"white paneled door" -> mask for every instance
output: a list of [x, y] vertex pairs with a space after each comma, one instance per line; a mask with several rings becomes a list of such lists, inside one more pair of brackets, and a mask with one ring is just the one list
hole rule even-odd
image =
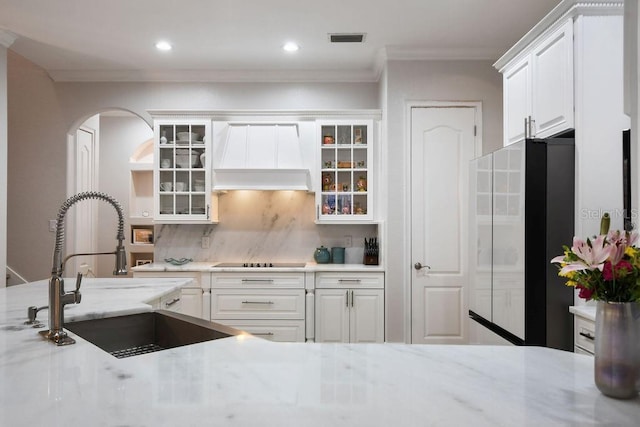
[[479, 114], [478, 107], [415, 107], [411, 109], [411, 206], [411, 251], [412, 265], [406, 267], [412, 270], [412, 325], [412, 343], [465, 343], [467, 339], [466, 323], [467, 319], [466, 273], [467, 267], [467, 223], [468, 177], [469, 161], [476, 156], [476, 139], [474, 130]]
[[[81, 127], [76, 131], [76, 150], [75, 155], [76, 163], [75, 167], [76, 175], [75, 192], [96, 191], [98, 186], [97, 179], [97, 139], [95, 130], [89, 128]], [[73, 253], [97, 253], [97, 235], [98, 209], [96, 200], [90, 199], [77, 203], [72, 209], [72, 214], [75, 221], [73, 248]], [[72, 277], [79, 269], [82, 264], [86, 263], [92, 271], [96, 273], [97, 263], [96, 256], [82, 256], [70, 260], [66, 267], [66, 273]]]

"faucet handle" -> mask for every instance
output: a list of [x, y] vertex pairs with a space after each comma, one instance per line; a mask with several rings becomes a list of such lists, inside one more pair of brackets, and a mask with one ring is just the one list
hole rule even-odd
[[76, 285], [75, 292], [78, 293], [81, 285], [82, 277], [83, 277], [81, 272], [78, 272], [76, 280]]
[[74, 292], [73, 290], [73, 302], [77, 304], [81, 302], [81, 297], [80, 288], [82, 280], [82, 273], [79, 272], [77, 275], [76, 282], [76, 287]]

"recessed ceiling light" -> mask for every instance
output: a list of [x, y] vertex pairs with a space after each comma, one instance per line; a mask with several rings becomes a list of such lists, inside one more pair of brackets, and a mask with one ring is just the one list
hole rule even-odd
[[169, 42], [165, 41], [160, 41], [156, 43], [155, 47], [159, 50], [164, 51], [168, 51], [172, 49], [172, 46]]
[[295, 52], [299, 50], [299, 45], [294, 42], [288, 42], [284, 44], [282, 48], [286, 51], [289, 52]]

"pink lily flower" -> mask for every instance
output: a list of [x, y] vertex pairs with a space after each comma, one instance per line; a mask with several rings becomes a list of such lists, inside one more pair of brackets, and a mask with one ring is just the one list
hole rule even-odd
[[[569, 263], [562, 267], [560, 273], [563, 274], [571, 271], [586, 270], [591, 270], [598, 269], [602, 271], [605, 262], [610, 256], [615, 247], [605, 245], [605, 235], [600, 235], [595, 240], [590, 241], [591, 245], [584, 240], [574, 237], [571, 251], [578, 256], [579, 260]], [[558, 262], [557, 257], [551, 262]]]
[[627, 247], [634, 245], [638, 239], [638, 233], [622, 233], [618, 230], [610, 231], [607, 235], [607, 241], [611, 246], [611, 254], [610, 261], [614, 266], [618, 264], [622, 259], [625, 253]]

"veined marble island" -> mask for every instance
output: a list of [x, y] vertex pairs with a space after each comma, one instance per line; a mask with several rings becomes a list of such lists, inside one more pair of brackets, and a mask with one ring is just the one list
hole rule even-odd
[[[47, 282], [41, 281], [0, 290], [0, 424], [8, 426], [198, 426], [207, 425], [226, 426], [379, 426], [472, 425], [476, 426], [557, 425], [637, 425], [640, 418], [640, 398], [622, 402], [600, 395], [593, 382], [593, 357], [537, 347], [441, 346], [393, 344], [350, 344], [276, 343], [245, 335], [241, 335], [119, 360], [73, 334], [78, 343], [60, 348], [42, 339], [35, 329], [24, 324], [28, 306], [47, 304]], [[65, 307], [66, 321], [147, 311], [152, 308], [148, 303], [189, 283], [184, 279], [84, 279], [82, 303]], [[46, 311], [37, 316], [47, 324]]]

